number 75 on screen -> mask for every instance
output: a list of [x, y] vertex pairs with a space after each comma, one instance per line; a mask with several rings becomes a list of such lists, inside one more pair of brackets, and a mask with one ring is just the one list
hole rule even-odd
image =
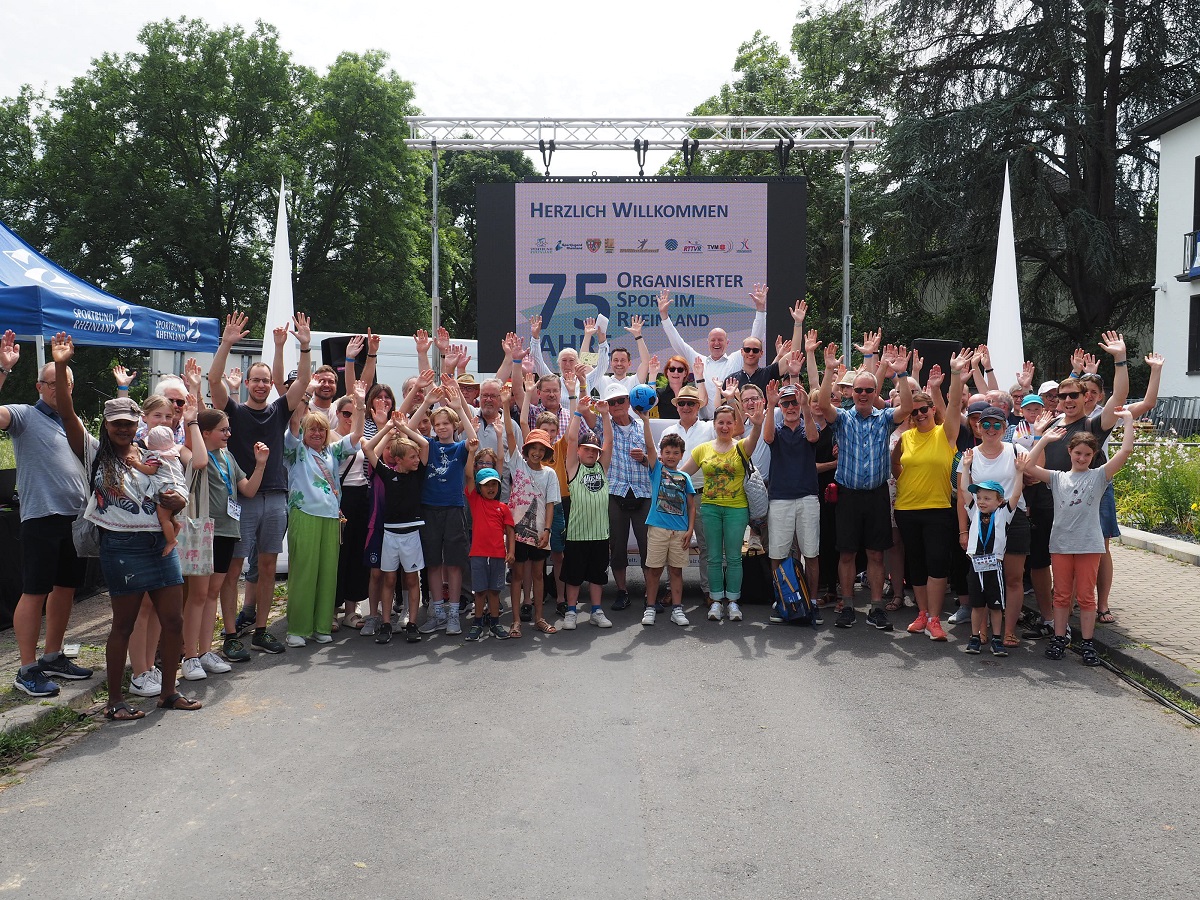
[[[575, 299], [577, 304], [585, 304], [595, 306], [595, 317], [603, 316], [611, 320], [611, 307], [608, 299], [602, 295], [588, 293], [589, 286], [606, 284], [608, 279], [606, 273], [578, 273], [575, 277]], [[540, 273], [528, 275], [531, 285], [548, 285], [547, 297], [541, 312], [542, 327], [544, 331], [548, 331], [556, 308], [562, 298], [567, 282], [567, 275], [559, 273]], [[575, 319], [573, 323], [575, 330], [582, 330], [584, 326], [583, 319]]]

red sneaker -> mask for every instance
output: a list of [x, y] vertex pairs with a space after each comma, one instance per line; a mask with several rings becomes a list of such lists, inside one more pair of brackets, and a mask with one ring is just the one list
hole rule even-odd
[[932, 640], [942, 642], [947, 641], [947, 636], [938, 617], [928, 619], [927, 629], [929, 635]]
[[907, 631], [912, 634], [922, 634], [926, 629], [929, 621], [926, 613], [922, 610], [913, 622], [908, 627]]

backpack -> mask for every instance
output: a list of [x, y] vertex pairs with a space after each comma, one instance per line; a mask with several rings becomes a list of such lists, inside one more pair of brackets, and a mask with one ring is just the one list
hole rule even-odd
[[810, 599], [806, 582], [802, 573], [798, 573], [795, 559], [790, 556], [784, 559], [773, 575], [774, 597], [773, 611], [785, 624], [806, 625], [816, 628], [813, 603]]

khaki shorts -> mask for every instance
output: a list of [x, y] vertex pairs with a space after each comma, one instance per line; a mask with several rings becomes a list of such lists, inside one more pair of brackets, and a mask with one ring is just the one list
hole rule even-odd
[[646, 568], [686, 568], [689, 563], [689, 553], [681, 544], [683, 533], [653, 526], [647, 528], [647, 553], [645, 563]]
[[770, 500], [768, 519], [768, 554], [771, 559], [780, 560], [790, 556], [794, 539], [802, 557], [811, 558], [819, 556], [820, 530], [820, 504], [816, 495], [794, 499]]

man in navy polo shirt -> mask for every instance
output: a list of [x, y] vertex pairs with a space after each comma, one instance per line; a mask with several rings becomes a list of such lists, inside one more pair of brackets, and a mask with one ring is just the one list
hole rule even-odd
[[[794, 385], [779, 387], [777, 382], [771, 380], [766, 391], [767, 408], [761, 438], [770, 447], [772, 476], [768, 486], [769, 503], [768, 524], [768, 553], [773, 571], [791, 554], [794, 541], [804, 561], [804, 570], [810, 596], [815, 597], [818, 587], [820, 516], [815, 450], [819, 435], [805, 392]], [[782, 422], [776, 425], [776, 408], [782, 412]]]

